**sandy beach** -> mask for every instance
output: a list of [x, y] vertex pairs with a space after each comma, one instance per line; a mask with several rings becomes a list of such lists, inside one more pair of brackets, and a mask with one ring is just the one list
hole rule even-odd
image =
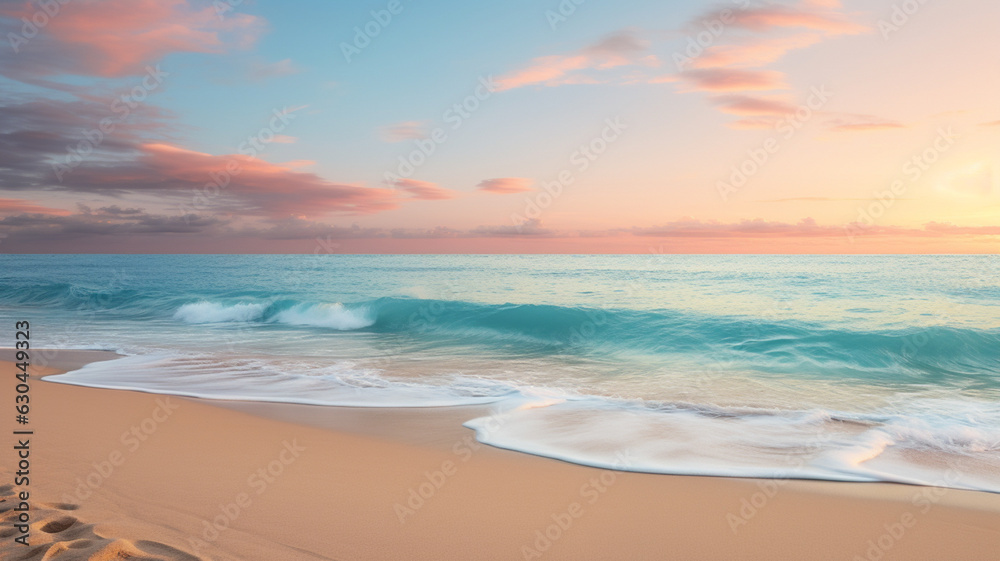
[[[899, 485], [669, 476], [600, 470], [480, 445], [460, 422], [469, 418], [469, 408], [373, 409], [208, 401], [124, 391], [92, 389], [42, 381], [38, 378], [111, 356], [89, 350], [54, 353], [46, 368], [33, 368], [31, 394], [30, 547], [14, 544], [16, 518], [10, 429], [5, 437], [2, 559], [213, 559], [217, 560], [536, 559], [975, 560], [1000, 559], [1000, 494]], [[0, 360], [11, 361], [13, 351], [3, 351]]]

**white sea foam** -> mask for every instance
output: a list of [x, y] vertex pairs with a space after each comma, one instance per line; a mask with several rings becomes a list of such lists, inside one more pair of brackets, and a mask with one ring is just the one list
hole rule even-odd
[[273, 321], [289, 325], [323, 327], [341, 330], [350, 330], [363, 328], [374, 324], [374, 320], [367, 308], [361, 309], [349, 309], [339, 303], [331, 304], [300, 304], [279, 312], [274, 316]]
[[87, 364], [83, 368], [64, 374], [46, 377], [48, 381], [99, 388], [128, 390], [211, 399], [276, 402], [336, 406], [375, 407], [437, 407], [491, 403], [512, 395], [515, 390], [511, 386], [500, 383], [485, 384], [474, 380], [454, 380], [453, 384], [439, 385], [388, 379], [377, 370], [360, 367], [350, 361], [336, 361], [320, 364], [291, 360], [172, 354], [132, 355], [115, 360]]
[[464, 425], [477, 431], [477, 440], [498, 447], [605, 469], [664, 474], [869, 482], [878, 481], [1000, 492], [1000, 435], [984, 426], [967, 426], [964, 419], [938, 419], [934, 422], [894, 415], [881, 424], [868, 415], [849, 416], [811, 411], [732, 411], [727, 414], [683, 408], [652, 409], [594, 399], [581, 399], [550, 404], [546, 407], [521, 407], [502, 416], [469, 420]]
[[943, 399], [912, 399], [904, 413], [897, 406], [861, 413], [819, 409], [798, 410], [775, 408], [730, 407], [707, 404], [661, 403], [601, 398], [551, 388], [526, 386], [461, 374], [444, 374], [419, 380], [397, 378], [348, 360], [172, 354], [137, 355], [88, 365], [76, 371], [46, 378], [50, 382], [217, 399], [364, 407], [420, 407], [470, 405], [503, 402], [503, 413], [466, 421], [481, 442], [501, 448], [602, 468], [664, 474], [867, 482], [878, 481], [1000, 492], [1000, 422], [1000, 405], [993, 402]]
[[374, 324], [374, 315], [367, 307], [351, 309], [340, 303], [302, 303], [274, 312], [269, 312], [270, 303], [248, 303], [224, 304], [206, 301], [182, 305], [174, 314], [174, 319], [193, 324], [244, 322], [255, 322], [262, 321], [294, 326], [307, 326], [347, 330], [360, 329]]
[[189, 323], [197, 324], [210, 323], [239, 322], [246, 322], [260, 319], [267, 308], [267, 304], [251, 303], [239, 303], [232, 305], [225, 305], [213, 302], [204, 301], [182, 305], [174, 314], [174, 318]]

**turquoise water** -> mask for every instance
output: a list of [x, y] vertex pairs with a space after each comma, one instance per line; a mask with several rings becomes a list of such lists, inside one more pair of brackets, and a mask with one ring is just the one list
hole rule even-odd
[[2, 256], [0, 278], [0, 322], [31, 319], [35, 346], [114, 349], [129, 357], [94, 365], [51, 380], [87, 385], [217, 398], [378, 407], [489, 404], [495, 414], [466, 423], [487, 444], [593, 465], [609, 465], [626, 452], [630, 469], [652, 472], [869, 481], [878, 480], [1000, 491], [1000, 256], [316, 256]]

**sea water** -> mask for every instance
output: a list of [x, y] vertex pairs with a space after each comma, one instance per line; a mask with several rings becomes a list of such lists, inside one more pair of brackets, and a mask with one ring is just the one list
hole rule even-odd
[[208, 398], [369, 407], [423, 407], [486, 404], [491, 414], [465, 422], [486, 444], [582, 464], [655, 473], [898, 482], [1000, 492], [1000, 256], [858, 256], [496, 255], [383, 256], [301, 255], [261, 256], [0, 256], [0, 325], [30, 319], [33, 348], [112, 349], [127, 356], [54, 377], [48, 381]]

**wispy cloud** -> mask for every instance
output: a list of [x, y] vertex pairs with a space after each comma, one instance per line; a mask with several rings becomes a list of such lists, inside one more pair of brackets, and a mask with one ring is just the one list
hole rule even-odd
[[831, 131], [836, 132], [866, 132], [888, 130], [901, 129], [906, 128], [906, 125], [897, 121], [887, 119], [871, 115], [843, 115], [828, 122]]
[[649, 41], [642, 38], [635, 29], [625, 29], [616, 32], [587, 47], [573, 53], [562, 55], [551, 55], [535, 58], [527, 67], [502, 76], [497, 81], [501, 91], [533, 85], [554, 86], [576, 83], [596, 83], [602, 80], [593, 75], [573, 75], [580, 71], [600, 71], [627, 65], [642, 64], [655, 64], [655, 59], [644, 55], [649, 46]]
[[743, 95], [726, 95], [714, 97], [711, 101], [720, 107], [720, 111], [729, 114], [743, 116], [781, 116], [794, 112], [796, 108], [793, 104], [779, 99], [758, 97]]
[[823, 36], [815, 33], [778, 37], [750, 38], [737, 43], [717, 45], [708, 47], [705, 52], [692, 61], [692, 68], [743, 67], [759, 67], [777, 61], [790, 51], [807, 47], [819, 43], [823, 40]]
[[[794, 5], [768, 3], [761, 6], [730, 11], [735, 22], [731, 25], [755, 32], [767, 32], [780, 29], [793, 28], [819, 31], [832, 35], [861, 33], [869, 30], [867, 26], [851, 21], [849, 16], [840, 11], [843, 5], [837, 1], [825, 1], [805, 0]], [[701, 19], [718, 18], [721, 14], [716, 11]]]
[[0, 198], [0, 215], [23, 214], [67, 215], [72, 213], [66, 210], [48, 207], [41, 205], [22, 199], [16, 199]]
[[730, 28], [744, 32], [730, 35], [730, 39], [707, 47], [699, 56], [681, 60], [685, 63], [676, 74], [657, 77], [653, 82], [677, 82], [679, 92], [704, 92], [710, 94], [709, 100], [726, 113], [744, 117], [730, 124], [731, 128], [740, 129], [770, 128], [778, 118], [795, 110], [787, 99], [778, 100], [748, 97], [746, 93], [789, 89], [784, 73], [766, 68], [790, 52], [816, 45], [833, 36], [865, 32], [869, 28], [853, 21], [837, 0], [802, 0], [793, 4], [769, 2], [763, 5], [723, 11], [715, 10], [696, 18], [686, 26], [689, 30], [697, 28], [698, 22], [709, 20], [725, 20]]
[[531, 190], [531, 186], [534, 181], [528, 178], [506, 177], [483, 180], [476, 186], [480, 190], [496, 194], [510, 194], [519, 193]]
[[748, 70], [733, 68], [709, 68], [705, 69], [687, 70], [680, 73], [679, 78], [688, 85], [679, 90], [685, 92], [703, 91], [708, 92], [737, 92], [779, 90], [789, 88], [784, 82], [784, 75], [780, 72], [765, 70]]
[[423, 181], [412, 179], [399, 179], [394, 184], [395, 187], [409, 193], [413, 198], [424, 200], [441, 200], [454, 198], [458, 195], [455, 192], [431, 182]]

